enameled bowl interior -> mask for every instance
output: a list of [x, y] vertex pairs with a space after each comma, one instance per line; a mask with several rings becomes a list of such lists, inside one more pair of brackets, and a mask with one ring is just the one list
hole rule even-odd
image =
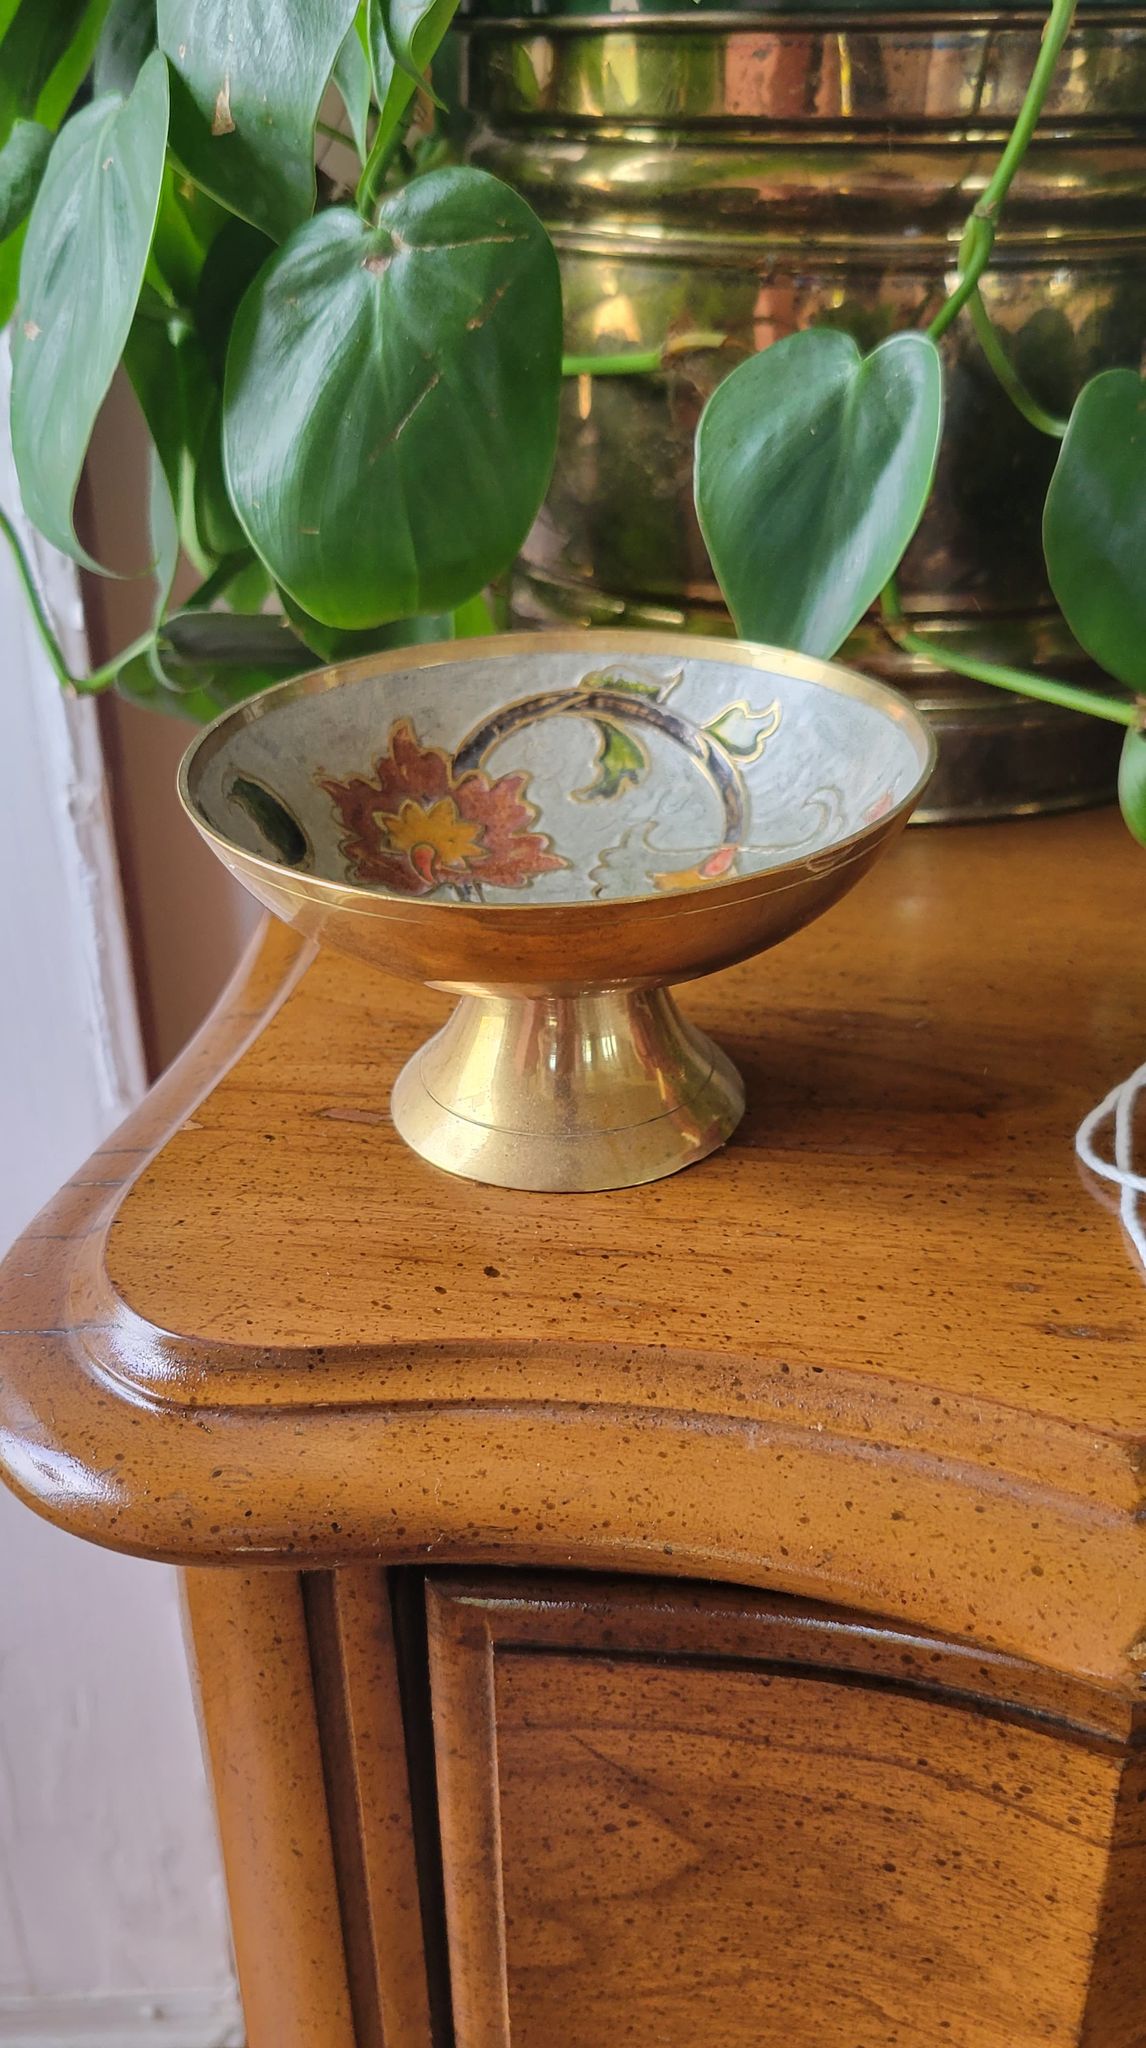
[[830, 857], [915, 801], [931, 768], [931, 743], [920, 721], [903, 699], [851, 672], [778, 652], [710, 642], [654, 652], [640, 636], [566, 636], [560, 649], [530, 635], [381, 657], [285, 684], [230, 715], [199, 742], [184, 768], [184, 794], [196, 822], [235, 852], [341, 888], [427, 902], [536, 906], [664, 897]]

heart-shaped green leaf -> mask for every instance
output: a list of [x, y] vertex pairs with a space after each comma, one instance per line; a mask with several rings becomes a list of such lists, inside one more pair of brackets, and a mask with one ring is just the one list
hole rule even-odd
[[200, 569], [212, 548], [200, 540], [195, 515], [195, 480], [206, 424], [217, 397], [206, 360], [195, 334], [177, 319], [165, 324], [155, 319], [139, 317], [133, 324], [125, 347], [124, 364], [142, 410], [165, 475], [182, 545]]
[[[56, 4], [45, 4], [45, 0], [4, 0], [0, 13], [0, 143], [4, 143], [20, 117], [34, 117], [39, 127], [54, 133], [73, 101], [89, 68], [109, 0], [56, 0]], [[0, 241], [0, 328], [7, 325], [15, 306], [25, 231], [23, 218]]]
[[510, 564], [535, 516], [548, 482], [555, 450], [561, 350], [560, 288], [553, 246], [524, 200], [482, 171], [453, 169], [419, 178], [386, 202], [374, 229], [345, 208], [328, 210], [302, 228], [259, 274], [238, 311], [226, 369], [224, 447], [230, 495], [251, 542], [279, 582], [312, 617], [327, 625], [358, 629], [457, 606]]
[[268, 238], [243, 219], [229, 218], [207, 252], [193, 302], [195, 327], [220, 386], [223, 380], [227, 348], [235, 315], [242, 298], [276, 246]]
[[247, 546], [241, 559], [241, 564], [229, 578], [225, 587], [226, 609], [237, 615], [265, 616], [267, 602], [274, 592], [274, 586], [264, 566]]
[[117, 672], [114, 685], [116, 693], [131, 703], [203, 723], [209, 722], [223, 707], [216, 704], [203, 692], [197, 700], [184, 693], [175, 691], [158, 676], [147, 654], [140, 651], [129, 657]]
[[1146, 382], [1128, 368], [1101, 372], [1086, 385], [1075, 404], [1046, 499], [1043, 528], [1046, 562], [1053, 592], [1076, 639], [1103, 668], [1135, 691], [1146, 691]]
[[157, 450], [152, 444], [148, 464], [148, 527], [151, 544], [152, 596], [151, 621], [153, 630], [159, 630], [170, 602], [180, 557], [180, 537], [178, 517], [168, 478]]
[[135, 655], [120, 671], [114, 686], [138, 705], [149, 705], [158, 711], [172, 711], [185, 719], [210, 719], [290, 676], [300, 676], [313, 666], [313, 656], [277, 618], [249, 618], [233, 612], [200, 612], [185, 609], [166, 621], [151, 655]]
[[360, 5], [335, 62], [333, 80], [343, 101], [359, 156], [363, 160], [367, 153], [367, 134], [372, 92], [371, 68], [368, 53], [365, 5]]
[[[62, 67], [71, 47], [85, 29], [94, 36], [100, 23], [92, 24], [93, 0], [21, 0], [0, 42], [0, 141], [5, 140], [16, 118], [36, 115], [52, 127], [66, 109], [66, 102], [51, 120], [39, 106], [58, 67]], [[67, 84], [69, 101], [78, 82], [69, 68]], [[99, 15], [106, 11], [107, 0], [101, 0]]]
[[11, 317], [17, 297], [19, 268], [25, 236], [26, 222], [44, 174], [53, 141], [52, 133], [40, 123], [17, 120], [0, 153], [0, 329], [6, 326]]
[[157, 44], [156, 0], [112, 0], [95, 52], [93, 71], [93, 90], [97, 96], [112, 92], [125, 96], [132, 88], [142, 66]]
[[425, 615], [359, 631], [349, 632], [327, 626], [309, 616], [286, 591], [280, 591], [279, 596], [288, 621], [302, 642], [323, 662], [340, 662], [352, 660], [369, 653], [432, 643], [453, 638], [453, 615], [449, 613]]
[[47, 128], [37, 122], [17, 120], [0, 153], [0, 242], [10, 236], [29, 214], [44, 174], [54, 138]]
[[308, 650], [279, 618], [187, 609], [166, 620], [159, 637], [164, 669], [171, 683], [188, 687], [208, 686], [217, 674], [238, 669], [258, 670], [268, 681], [303, 672], [314, 665]]
[[1146, 732], [1132, 729], [1127, 731], [1120, 760], [1118, 787], [1119, 802], [1123, 817], [1133, 836], [1146, 847]]
[[460, 640], [489, 636], [501, 629], [495, 622], [491, 609], [490, 601], [484, 592], [479, 592], [454, 610], [452, 624], [454, 637]]
[[19, 271], [26, 231], [26, 222], [20, 225], [0, 246], [0, 329], [6, 327], [14, 311], [18, 290]]
[[389, 148], [399, 130], [413, 96], [421, 84], [457, 10], [458, 0], [368, 0], [369, 43], [380, 116], [373, 143], [374, 154]]
[[214, 200], [191, 182], [168, 161], [165, 169], [147, 276], [173, 309], [193, 306], [207, 257], [223, 230], [239, 224]]
[[128, 100], [100, 99], [69, 121], [55, 143], [30, 219], [21, 270], [21, 296], [13, 342], [12, 441], [26, 512], [45, 537], [78, 559], [86, 560], [73, 530], [72, 511], [78, 479], [95, 420], [124, 347], [140, 295], [159, 200], [167, 132], [168, 96], [165, 59], [157, 52], [146, 63]]
[[741, 636], [821, 656], [832, 655], [888, 582], [917, 526], [931, 489], [942, 423], [942, 374], [938, 350], [926, 334], [895, 334], [864, 358], [848, 334], [819, 328], [787, 337], [741, 365], [716, 389], [701, 418], [696, 447], [696, 506], [715, 572]]
[[138, 654], [118, 674], [115, 688], [133, 701], [203, 722], [249, 697], [313, 666], [313, 656], [279, 620], [190, 610], [175, 614], [162, 628], [153, 659]]
[[232, 506], [227, 489], [222, 456], [222, 415], [221, 402], [217, 397], [212, 399], [201, 425], [201, 434], [194, 484], [195, 526], [205, 552], [217, 560], [247, 549], [246, 537]]
[[357, 0], [158, 0], [159, 39], [173, 66], [171, 139], [173, 151], [193, 179], [232, 210], [280, 241], [311, 214], [315, 205], [314, 135], [320, 102], [356, 11]]
[[[89, 74], [108, 7], [108, 0], [88, 0], [69, 40], [38, 97], [34, 110], [36, 118], [55, 131], [70, 112]], [[69, 12], [68, 8], [50, 5], [42, 11], [58, 14]], [[42, 0], [35, 0], [36, 6], [42, 6]]]

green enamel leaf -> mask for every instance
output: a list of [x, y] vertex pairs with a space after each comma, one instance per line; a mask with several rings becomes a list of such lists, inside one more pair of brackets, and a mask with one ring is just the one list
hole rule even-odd
[[696, 455], [696, 498], [700, 522], [718, 580], [741, 636], [822, 656], [833, 654], [888, 581], [915, 531], [931, 491], [942, 422], [942, 374], [938, 350], [926, 334], [897, 333], [864, 357], [848, 334], [817, 328], [788, 337], [741, 365], [715, 390], [700, 421]]
[[595, 778], [591, 785], [574, 793], [582, 800], [608, 800], [637, 784], [649, 763], [643, 748], [620, 726], [605, 720], [597, 721], [598, 749]]
[[1104, 669], [1135, 691], [1146, 691], [1146, 384], [1130, 369], [1105, 370], [1088, 383], [1076, 402], [1053, 475], [1044, 513], [1043, 534], [1047, 568], [1054, 593], [1075, 638]]
[[171, 140], [173, 151], [193, 179], [230, 209], [280, 242], [313, 212], [315, 202], [314, 137], [319, 105], [356, 12], [355, 0], [191, 0], [158, 0], [159, 40], [173, 67]]
[[53, 143], [52, 133], [40, 123], [18, 120], [0, 152], [0, 241], [6, 240], [20, 226], [30, 212], [44, 174]]
[[1131, 729], [1126, 734], [1120, 761], [1118, 784], [1119, 802], [1123, 817], [1133, 836], [1146, 847], [1146, 735], [1143, 731]]
[[286, 866], [297, 867], [305, 860], [309, 850], [307, 839], [300, 825], [279, 797], [253, 778], [236, 775], [230, 783], [229, 796], [242, 807], [272, 848], [276, 858]]
[[458, 0], [368, 0], [369, 42], [379, 116], [373, 147], [375, 153], [389, 148], [400, 129], [416, 90], [426, 84], [426, 74], [457, 10]]
[[13, 341], [12, 437], [26, 513], [46, 538], [78, 559], [86, 559], [73, 530], [72, 511], [79, 476], [95, 420], [125, 345], [142, 287], [162, 181], [168, 110], [167, 70], [158, 52], [148, 60], [129, 99], [102, 98], [73, 118], [56, 141], [30, 219], [21, 270], [21, 295]]
[[590, 672], [582, 678], [579, 687], [583, 689], [628, 693], [656, 702], [664, 701], [680, 678], [679, 673], [667, 687], [663, 682], [652, 683], [638, 678], [634, 678], [620, 671], [608, 670]]
[[774, 735], [780, 723], [780, 705], [774, 699], [764, 711], [756, 712], [742, 702], [731, 705], [705, 726], [705, 730], [727, 754], [747, 763], [759, 760], [768, 739]]
[[230, 496], [252, 544], [280, 583], [311, 616], [326, 625], [358, 629], [455, 608], [511, 563], [541, 503], [553, 463], [560, 381], [561, 305], [556, 259], [548, 237], [524, 201], [485, 172], [453, 169], [420, 178], [386, 202], [374, 229], [347, 208], [331, 209], [303, 227], [259, 274], [239, 309], [227, 362], [224, 446]]

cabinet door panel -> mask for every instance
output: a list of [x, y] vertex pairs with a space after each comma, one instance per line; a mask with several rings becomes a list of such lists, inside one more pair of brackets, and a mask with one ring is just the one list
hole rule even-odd
[[1110, 1954], [1104, 1926], [1114, 1876], [1143, 1876], [1140, 1830], [1114, 1837], [1137, 1768], [1105, 1700], [1064, 1688], [1020, 1665], [783, 1604], [706, 1591], [587, 1586], [576, 1596], [551, 1581], [509, 1590], [494, 1581], [444, 1581], [431, 1588], [431, 1660], [458, 2048], [761, 2048], [1021, 2048], [1088, 2041], [1102, 2048], [1143, 2040], [1130, 2006], [1142, 1993], [1142, 1965]]

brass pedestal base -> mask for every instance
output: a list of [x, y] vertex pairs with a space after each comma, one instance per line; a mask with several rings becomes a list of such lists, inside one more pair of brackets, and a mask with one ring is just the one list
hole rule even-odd
[[684, 1018], [666, 988], [649, 991], [609, 991], [570, 996], [464, 996], [444, 1028], [409, 1060], [393, 1089], [392, 1112], [400, 1136], [423, 1158], [449, 1172], [493, 1185], [536, 1191], [585, 1192], [636, 1186], [673, 1173], [724, 1145], [744, 1113], [744, 1088], [735, 1067], [711, 1041]]

